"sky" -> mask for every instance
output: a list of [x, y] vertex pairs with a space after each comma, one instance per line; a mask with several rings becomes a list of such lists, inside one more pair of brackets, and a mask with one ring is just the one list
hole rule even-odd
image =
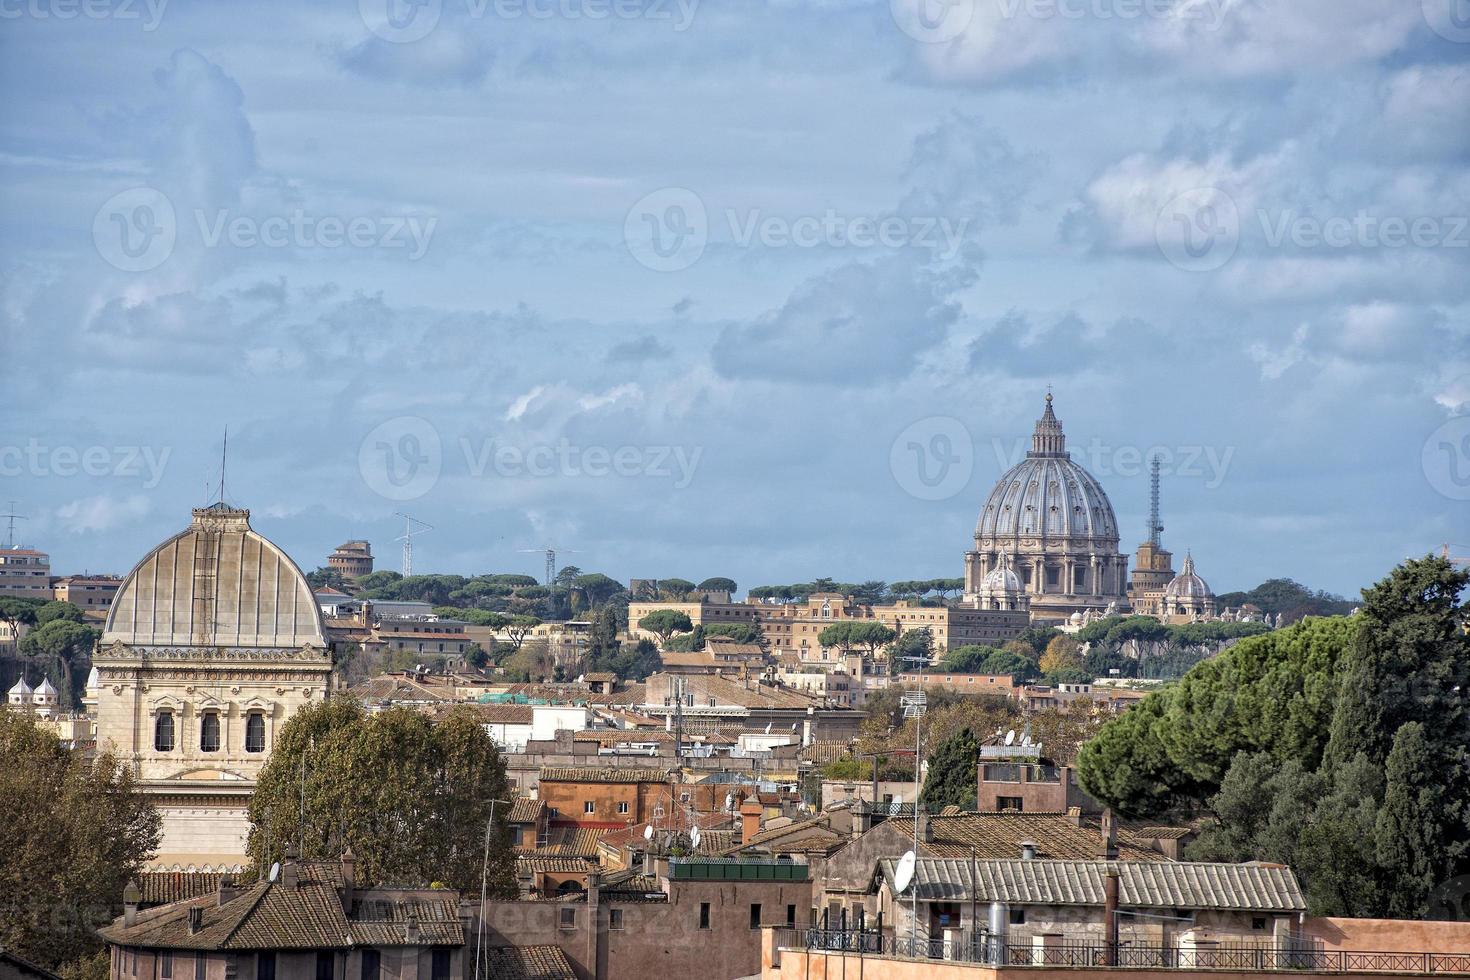
[[54, 574], [123, 572], [219, 494], [223, 433], [229, 428], [224, 496], [309, 571], [346, 538], [369, 538], [382, 568], [397, 568], [405, 513], [432, 527], [414, 538], [415, 572], [542, 572], [537, 547], [617, 578], [730, 576], [742, 584], [958, 576], [988, 489], [1023, 454], [1049, 388], [1073, 453], [1108, 490], [1130, 554], [1146, 533], [1147, 457], [1161, 453], [1164, 542], [1222, 593], [1280, 576], [1351, 596], [1405, 557], [1470, 542], [1470, 17], [1462, 0], [301, 0], [0, 0], [0, 352], [7, 388], [0, 424], [0, 503], [16, 502], [18, 540], [52, 553]]

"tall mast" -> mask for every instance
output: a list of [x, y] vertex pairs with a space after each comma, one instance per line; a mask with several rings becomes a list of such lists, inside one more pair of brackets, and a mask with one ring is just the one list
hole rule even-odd
[[1161, 545], [1161, 533], [1164, 528], [1160, 521], [1160, 457], [1156, 455], [1151, 458], [1151, 474], [1150, 507], [1148, 533], [1148, 540], [1157, 550]]

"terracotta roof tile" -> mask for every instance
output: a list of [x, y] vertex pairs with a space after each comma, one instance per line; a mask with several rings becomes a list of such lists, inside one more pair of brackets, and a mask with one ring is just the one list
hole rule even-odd
[[605, 766], [597, 767], [546, 767], [540, 770], [539, 781], [546, 782], [644, 783], [658, 783], [667, 782], [669, 778], [669, 770], [653, 768]]
[[577, 980], [577, 976], [565, 954], [557, 945], [534, 945], [530, 946], [496, 947], [488, 950], [488, 980]]

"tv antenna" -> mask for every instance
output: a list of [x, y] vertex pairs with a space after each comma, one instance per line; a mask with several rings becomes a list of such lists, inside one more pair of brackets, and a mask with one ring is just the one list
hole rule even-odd
[[[550, 588], [556, 573], [556, 562], [558, 550], [554, 545], [546, 545], [541, 547], [517, 549], [518, 553], [543, 553], [545, 560], [545, 585]], [[575, 554], [580, 552], [574, 549], [562, 549], [562, 554]]]
[[412, 569], [413, 556], [412, 539], [415, 534], [421, 534], [433, 529], [431, 525], [401, 512], [395, 512], [395, 516], [405, 518], [405, 534], [395, 539], [403, 542], [402, 555], [402, 575], [406, 578], [413, 574]]
[[10, 503], [9, 512], [3, 516], [8, 520], [7, 550], [13, 550], [15, 547], [15, 520], [28, 520], [27, 516], [15, 513], [16, 501], [12, 500]]

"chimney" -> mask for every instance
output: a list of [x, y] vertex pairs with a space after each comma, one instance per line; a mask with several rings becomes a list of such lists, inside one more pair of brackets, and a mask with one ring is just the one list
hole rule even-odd
[[1037, 853], [1037, 845], [1033, 842], [1028, 840], [1020, 842], [1021, 854], [1022, 860], [1030, 861], [1036, 859]]
[[196, 905], [191, 907], [187, 911], [187, 919], [188, 931], [190, 935], [196, 934], [202, 928], [203, 920], [203, 907]]
[[1104, 873], [1104, 928], [1105, 966], [1117, 966], [1118, 936], [1119, 874], [1116, 868], [1110, 867]]
[[588, 906], [594, 909], [599, 905], [600, 895], [601, 873], [594, 871], [588, 873], [586, 880], [586, 897]]
[[345, 911], [350, 914], [355, 900], [356, 870], [356, 862], [355, 855], [349, 845], [341, 856], [341, 871], [343, 883], [342, 903]]
[[299, 878], [299, 849], [293, 844], [288, 844], [285, 850], [280, 879], [284, 888], [293, 889], [298, 886]]
[[762, 808], [756, 797], [752, 796], [747, 798], [740, 808], [741, 824], [741, 843], [748, 843], [759, 831], [761, 822]]
[[1082, 807], [1078, 806], [1067, 807], [1066, 815], [1075, 827], [1081, 827], [1083, 823]]
[[1101, 818], [1102, 845], [1101, 849], [1102, 857], [1107, 860], [1117, 860], [1118, 856], [1117, 833], [1115, 820], [1111, 807], [1106, 807]]
[[418, 944], [421, 940], [421, 932], [417, 912], [410, 908], [405, 925], [404, 930], [405, 942], [412, 945]]
[[219, 879], [217, 905], [221, 907], [238, 897], [240, 890], [230, 875], [224, 875]]
[[132, 926], [135, 921], [141, 899], [141, 892], [135, 880], [130, 880], [125, 888], [123, 893], [124, 913], [124, 926]]
[[930, 814], [921, 805], [916, 803], [917, 825], [918, 840], [923, 843], [932, 843], [934, 839], [934, 832]]

